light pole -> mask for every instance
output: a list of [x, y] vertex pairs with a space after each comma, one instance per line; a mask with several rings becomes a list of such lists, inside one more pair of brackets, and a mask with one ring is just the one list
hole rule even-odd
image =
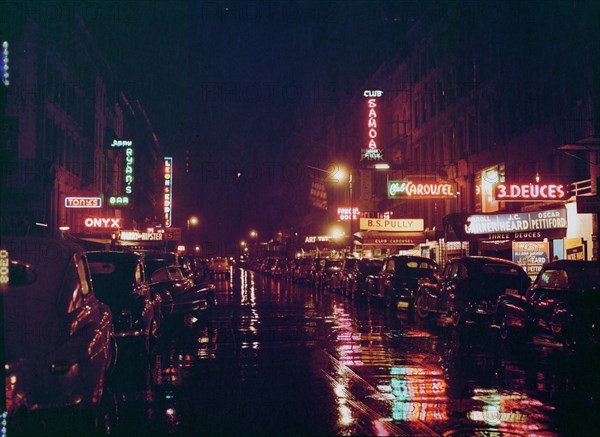
[[251, 230], [249, 234], [251, 238], [252, 244], [252, 248], [251, 255], [255, 260], [257, 257], [257, 238], [258, 234], [256, 230]]
[[192, 242], [191, 243], [190, 233], [190, 225], [195, 226], [197, 226], [199, 223], [199, 218], [196, 216], [192, 216], [187, 219], [187, 237], [189, 241], [186, 243], [191, 244]]

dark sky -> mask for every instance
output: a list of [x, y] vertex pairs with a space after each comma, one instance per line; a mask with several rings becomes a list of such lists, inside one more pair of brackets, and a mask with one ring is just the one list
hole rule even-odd
[[[189, 1], [136, 1], [85, 2], [81, 12], [124, 88], [133, 92], [145, 107], [165, 153], [175, 156], [175, 220], [182, 224], [191, 213], [201, 216], [203, 236], [239, 241], [254, 227], [264, 235], [277, 230], [292, 210], [303, 208], [304, 202], [290, 195], [286, 189], [302, 179], [299, 174], [308, 162], [299, 162], [300, 148], [307, 147], [305, 121], [332, 110], [342, 96], [351, 96], [357, 86], [376, 69], [386, 55], [397, 49], [406, 28], [424, 1]], [[307, 102], [319, 106], [314, 111]]]

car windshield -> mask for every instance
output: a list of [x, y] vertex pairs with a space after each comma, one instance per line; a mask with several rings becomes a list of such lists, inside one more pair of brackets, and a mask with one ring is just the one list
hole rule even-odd
[[146, 266], [146, 271], [149, 278], [158, 268], [165, 267], [173, 265], [173, 263], [169, 260], [165, 259], [161, 259], [159, 260], [146, 260], [145, 264]]
[[494, 284], [500, 287], [515, 289], [521, 289], [529, 284], [525, 274], [516, 266], [500, 264], [484, 264], [481, 268], [482, 275], [486, 283]]
[[358, 259], [354, 259], [348, 258], [350, 259], [346, 259], [345, 268], [345, 269], [349, 269], [347, 270], [354, 268], [354, 266], [356, 266], [358, 262]]
[[366, 275], [370, 275], [374, 274], [379, 273], [383, 264], [383, 260], [375, 259], [362, 259], [359, 264], [359, 270]]
[[343, 261], [341, 260], [326, 260], [325, 265], [325, 269], [336, 268], [340, 268], [342, 264]]
[[409, 260], [405, 262], [401, 262], [396, 264], [396, 272], [407, 271], [410, 275], [419, 276], [430, 276], [436, 269], [436, 265], [432, 261], [426, 260]]

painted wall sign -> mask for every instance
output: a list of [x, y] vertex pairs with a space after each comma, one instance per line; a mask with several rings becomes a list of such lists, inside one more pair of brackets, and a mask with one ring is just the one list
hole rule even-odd
[[383, 219], [361, 218], [360, 221], [360, 229], [363, 230], [396, 231], [401, 232], [405, 232], [424, 231], [424, 219], [420, 219], [416, 218], [412, 219]]
[[65, 208], [102, 208], [102, 197], [65, 197]]
[[92, 228], [121, 228], [121, 218], [116, 218], [108, 217], [110, 218], [92, 217], [88, 217], [84, 219], [84, 223], [85, 227]]
[[172, 169], [172, 157], [164, 157], [164, 182], [163, 205], [164, 219], [165, 227], [171, 227], [172, 223], [172, 178], [173, 174]]
[[365, 90], [362, 95], [367, 98], [367, 107], [368, 111], [367, 124], [367, 148], [361, 150], [361, 159], [374, 160], [383, 160], [382, 151], [378, 146], [378, 109], [377, 100], [383, 95], [383, 91], [379, 90]]
[[388, 198], [418, 199], [429, 198], [453, 198], [456, 194], [453, 183], [445, 182], [439, 182], [423, 180], [388, 180]]
[[540, 201], [563, 200], [567, 199], [567, 190], [565, 186], [561, 184], [513, 183], [500, 183], [495, 186], [495, 200], [500, 201]]
[[558, 229], [567, 229], [567, 218], [566, 209], [555, 209], [551, 210], [532, 212], [523, 212], [512, 214], [486, 215], [471, 215], [467, 217], [467, 223], [465, 226], [465, 232], [472, 235], [517, 232], [526, 234], [541, 230]]
[[344, 221], [349, 221], [352, 216], [352, 220], [356, 220], [360, 215], [360, 209], [357, 207], [352, 208], [348, 207], [339, 207], [337, 210], [339, 220]]

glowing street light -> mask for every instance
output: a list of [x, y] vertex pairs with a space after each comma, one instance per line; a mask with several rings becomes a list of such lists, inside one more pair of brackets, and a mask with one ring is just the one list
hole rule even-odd
[[199, 224], [199, 218], [195, 216], [192, 216], [187, 219], [187, 229], [189, 233], [190, 225], [195, 226]]

